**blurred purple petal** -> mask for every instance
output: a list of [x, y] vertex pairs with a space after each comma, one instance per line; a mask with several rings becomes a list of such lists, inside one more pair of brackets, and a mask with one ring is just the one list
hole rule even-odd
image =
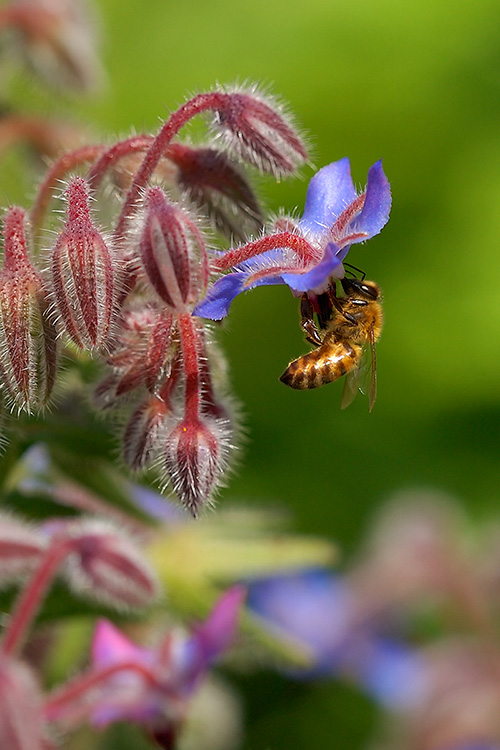
[[394, 640], [377, 638], [372, 641], [371, 652], [363, 664], [359, 664], [358, 678], [363, 688], [384, 707], [393, 710], [407, 709], [419, 704], [426, 690], [427, 685], [426, 674], [426, 665], [424, 660], [416, 650]]
[[194, 628], [193, 637], [196, 641], [205, 664], [211, 663], [215, 658], [232, 644], [237, 632], [239, 615], [246, 595], [246, 589], [242, 586], [234, 586], [222, 595], [205, 622]]
[[129, 487], [132, 500], [138, 507], [152, 518], [156, 520], [171, 524], [181, 523], [186, 521], [188, 516], [182, 507], [154, 490], [142, 485], [130, 484]]
[[269, 620], [284, 632], [308, 645], [314, 652], [318, 662], [330, 664], [333, 653], [345, 636], [351, 614], [351, 595], [349, 589], [341, 580], [322, 570], [312, 570], [293, 575], [281, 575], [254, 581], [249, 584], [247, 606], [261, 617]]
[[358, 620], [356, 594], [341, 578], [323, 570], [313, 570], [291, 575], [283, 575], [251, 582], [248, 587], [248, 608], [269, 622], [273, 630], [300, 642], [313, 651], [314, 662], [309, 669], [293, 672], [294, 677], [301, 679], [330, 675], [347, 677], [355, 682], [382, 705], [396, 709], [407, 708], [420, 700], [425, 689], [425, 665], [418, 652], [393, 639], [386, 638], [376, 628], [374, 623]]
[[96, 692], [88, 706], [88, 712], [91, 723], [100, 727], [116, 721], [133, 721], [148, 727], [167, 729], [176, 725], [185, 715], [186, 705], [198, 683], [216, 657], [229, 647], [236, 634], [239, 614], [246, 592], [242, 586], [235, 586], [222, 595], [205, 622], [201, 623], [187, 636], [179, 631], [169, 631], [155, 649], [148, 649], [137, 646], [109, 621], [102, 619], [97, 624], [92, 645], [92, 665], [96, 673], [105, 672], [109, 668], [115, 668], [112, 673], [104, 676], [105, 681], [102, 692]]
[[98, 620], [94, 633], [91, 650], [93, 664], [100, 668], [105, 667], [123, 661], [136, 661], [150, 665], [153, 661], [152, 652], [148, 650], [139, 647], [131, 641], [117, 628], [108, 620], [102, 618]]

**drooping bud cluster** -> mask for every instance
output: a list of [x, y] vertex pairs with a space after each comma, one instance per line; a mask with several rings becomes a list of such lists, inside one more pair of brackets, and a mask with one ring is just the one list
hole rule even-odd
[[173, 203], [160, 188], [151, 188], [145, 193], [143, 211], [139, 221], [136, 255], [132, 262], [142, 269], [142, 274], [156, 294], [151, 296], [148, 306], [125, 311], [117, 339], [119, 345], [109, 358], [115, 372], [115, 380], [109, 383], [117, 396], [141, 388], [143, 392], [125, 428], [123, 456], [132, 470], [141, 470], [154, 463], [160, 468], [161, 480], [165, 487], [171, 486], [194, 515], [211, 496], [221, 480], [227, 465], [230, 443], [231, 428], [226, 409], [213, 391], [208, 363], [205, 330], [201, 322], [194, 319], [190, 311], [203, 295], [208, 281], [208, 253], [204, 236], [195, 220], [183, 206]]
[[[250, 89], [219, 89], [194, 96], [170, 116], [156, 136], [138, 135], [109, 146], [80, 147], [54, 163], [41, 186], [32, 211], [35, 242], [56, 185], [71, 170], [93, 160], [87, 176], [69, 177], [65, 192], [66, 218], [48, 258], [39, 253], [40, 265], [47, 269], [46, 278], [33, 268], [28, 258], [23, 212], [16, 208], [7, 214], [5, 229], [5, 267], [0, 276], [1, 381], [12, 403], [32, 413], [47, 402], [56, 376], [56, 340], [102, 360], [109, 369], [94, 392], [98, 410], [117, 413], [122, 423], [122, 457], [133, 472], [152, 468], [163, 489], [173, 489], [195, 517], [224, 480], [234, 443], [234, 425], [226, 399], [212, 375], [214, 354], [205, 323], [192, 312], [205, 296], [220, 253], [212, 251], [207, 231], [210, 224], [222, 235], [242, 241], [262, 230], [263, 218], [256, 195], [238, 160], [278, 176], [293, 173], [306, 157], [306, 151], [290, 121], [272, 99]], [[195, 147], [175, 140], [179, 132], [196, 114], [209, 114], [217, 142]], [[101, 188], [105, 177], [111, 178], [121, 201], [120, 213], [107, 239], [92, 219], [90, 204], [109, 217], [109, 190]], [[121, 164], [131, 177], [117, 177]]]

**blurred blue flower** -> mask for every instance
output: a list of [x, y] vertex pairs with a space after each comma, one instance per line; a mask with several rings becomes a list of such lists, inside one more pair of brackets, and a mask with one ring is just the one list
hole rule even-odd
[[295, 295], [306, 292], [319, 293], [325, 291], [331, 279], [341, 279], [344, 275], [343, 262], [352, 244], [363, 242], [379, 233], [388, 220], [391, 204], [390, 186], [379, 161], [369, 169], [366, 190], [358, 196], [352, 182], [349, 158], [344, 158], [321, 169], [311, 180], [308, 188], [304, 213], [298, 224], [292, 226], [290, 221], [286, 222], [289, 230], [272, 234], [227, 253], [216, 261], [215, 268], [224, 268], [224, 257], [239, 259], [233, 272], [219, 279], [210, 289], [206, 297], [194, 310], [195, 315], [216, 320], [226, 316], [233, 300], [239, 293], [255, 286], [286, 283]]
[[96, 726], [104, 726], [117, 721], [131, 721], [156, 728], [173, 724], [183, 716], [185, 702], [190, 696], [200, 680], [217, 657], [231, 645], [236, 633], [239, 613], [245, 593], [242, 587], [237, 586], [228, 590], [218, 601], [206, 620], [193, 628], [189, 637], [177, 631], [169, 632], [156, 649], [150, 649], [137, 646], [109, 621], [103, 619], [98, 622], [92, 644], [92, 661], [94, 673], [103, 675], [105, 688], [100, 692], [90, 710], [92, 723]]
[[152, 489], [145, 486], [129, 482], [128, 487], [130, 494], [130, 498], [137, 507], [152, 519], [170, 525], [174, 525], [186, 522], [188, 518], [187, 511], [177, 503]]
[[257, 580], [249, 584], [247, 607], [270, 625], [273, 632], [302, 643], [313, 652], [313, 661], [309, 670], [295, 671], [294, 676], [298, 678], [310, 678], [332, 676], [346, 677], [356, 683], [373, 698], [387, 708], [396, 709], [407, 708], [419, 701], [425, 686], [425, 665], [418, 652], [393, 638], [386, 637], [375, 624], [360, 618], [355, 593], [345, 581], [324, 570], [311, 570], [295, 574], [278, 576]]

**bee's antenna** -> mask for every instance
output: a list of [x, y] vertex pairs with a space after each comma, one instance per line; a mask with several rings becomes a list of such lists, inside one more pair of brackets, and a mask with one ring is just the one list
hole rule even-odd
[[360, 281], [364, 281], [364, 280], [366, 276], [365, 272], [353, 265], [349, 263], [343, 263], [344, 266], [351, 275], [355, 277], [355, 273], [353, 272], [357, 272], [361, 276]]

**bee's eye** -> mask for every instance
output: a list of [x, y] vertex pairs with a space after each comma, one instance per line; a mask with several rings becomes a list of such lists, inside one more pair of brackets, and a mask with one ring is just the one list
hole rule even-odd
[[363, 284], [360, 288], [363, 294], [372, 299], [377, 299], [378, 295], [378, 293], [377, 289], [370, 285], [367, 285]]

